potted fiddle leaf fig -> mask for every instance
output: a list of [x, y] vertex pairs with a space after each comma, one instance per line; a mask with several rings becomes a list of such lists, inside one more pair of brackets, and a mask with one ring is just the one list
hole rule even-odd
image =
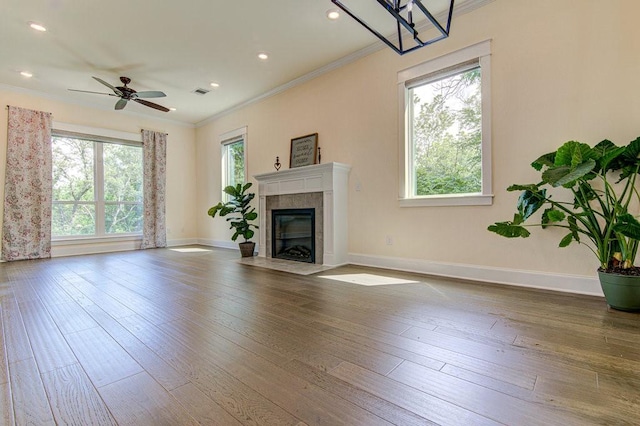
[[254, 208], [250, 206], [251, 201], [255, 198], [255, 193], [249, 193], [245, 192], [253, 185], [249, 182], [244, 185], [240, 183], [235, 186], [230, 185], [224, 188], [224, 192], [230, 196], [229, 202], [220, 202], [208, 210], [208, 215], [214, 218], [218, 212], [220, 217], [230, 216], [226, 219], [229, 223], [230, 229], [234, 231], [231, 241], [236, 241], [240, 235], [245, 239], [238, 244], [241, 252], [242, 257], [253, 257], [255, 246], [255, 242], [249, 241], [254, 235], [254, 230], [250, 228], [257, 228], [259, 226], [249, 223], [257, 218], [257, 213]]
[[598, 275], [607, 302], [612, 308], [629, 311], [640, 310], [640, 269], [634, 264], [638, 250], [640, 238], [640, 193], [637, 181], [640, 168], [640, 136], [625, 146], [617, 146], [607, 139], [592, 147], [586, 144], [573, 141], [566, 142], [554, 152], [543, 155], [530, 165], [542, 175], [538, 183], [512, 185], [507, 190], [521, 192], [513, 219], [491, 225], [488, 230], [508, 238], [529, 237], [529, 227], [560, 228], [566, 231], [558, 246], [566, 247], [574, 242], [587, 245], [599, 261]]

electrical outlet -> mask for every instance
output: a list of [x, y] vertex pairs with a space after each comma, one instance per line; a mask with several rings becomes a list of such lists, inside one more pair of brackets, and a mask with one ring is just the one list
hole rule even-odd
[[362, 186], [360, 182], [357, 182], [355, 186], [355, 191], [357, 191], [358, 192], [362, 190]]
[[389, 235], [387, 235], [386, 238], [386, 244], [389, 245], [393, 245], [393, 238]]

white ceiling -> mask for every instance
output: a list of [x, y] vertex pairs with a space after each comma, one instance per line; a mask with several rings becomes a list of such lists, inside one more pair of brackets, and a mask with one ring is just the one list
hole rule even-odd
[[[111, 0], [107, 1], [69, 0], [0, 0], [0, 84], [28, 90], [63, 101], [111, 109], [118, 98], [68, 91], [69, 88], [106, 93], [110, 90], [90, 77], [96, 76], [118, 87], [120, 75], [132, 78], [130, 86], [136, 90], [161, 90], [168, 96], [150, 100], [177, 110], [166, 113], [130, 102], [123, 113], [136, 113], [196, 124], [236, 106], [273, 92], [293, 81], [316, 73], [348, 58], [359, 56], [380, 46], [376, 38], [344, 13], [336, 22], [328, 20], [325, 13], [336, 6], [329, 0]], [[480, 6], [488, 0], [458, 0], [451, 32], [455, 32], [455, 16], [463, 11]], [[46, 26], [47, 32], [36, 32], [28, 26], [31, 21]], [[203, 96], [192, 93], [197, 87], [212, 91]], [[270, 58], [264, 62], [257, 58], [259, 52], [267, 52]], [[24, 78], [20, 71], [29, 71], [34, 77]], [[219, 82], [220, 88], [210, 87], [211, 82]], [[422, 0], [428, 7], [430, 2], [443, 0]], [[372, 6], [378, 2], [369, 0]]]

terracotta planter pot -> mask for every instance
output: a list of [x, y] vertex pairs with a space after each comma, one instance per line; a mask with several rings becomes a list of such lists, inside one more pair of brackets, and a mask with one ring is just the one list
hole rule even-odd
[[254, 255], [255, 243], [253, 242], [243, 242], [238, 244], [241, 252], [241, 257], [253, 257]]
[[608, 273], [598, 271], [600, 282], [608, 305], [615, 309], [625, 311], [640, 311], [640, 276], [631, 276]]

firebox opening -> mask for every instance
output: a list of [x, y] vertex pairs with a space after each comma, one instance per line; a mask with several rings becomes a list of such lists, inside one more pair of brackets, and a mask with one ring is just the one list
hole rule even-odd
[[275, 258], [311, 263], [315, 263], [315, 209], [288, 209], [272, 210], [272, 257]]

